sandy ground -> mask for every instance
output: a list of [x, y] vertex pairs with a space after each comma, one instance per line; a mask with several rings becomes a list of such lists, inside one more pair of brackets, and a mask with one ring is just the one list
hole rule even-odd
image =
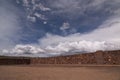
[[120, 67], [118, 66], [108, 66], [104, 67], [102, 66], [98, 66], [96, 67], [97, 66], [82, 67], [84, 66], [80, 67], [45, 67], [41, 66], [43, 67], [35, 66], [0, 66], [0, 80], [120, 80]]

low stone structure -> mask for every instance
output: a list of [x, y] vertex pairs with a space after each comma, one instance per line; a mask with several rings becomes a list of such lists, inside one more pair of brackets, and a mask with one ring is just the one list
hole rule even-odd
[[120, 51], [103, 51], [105, 52], [101, 51], [98, 51], [94, 53], [79, 54], [74, 55], [62, 56], [57, 57], [43, 58], [34, 58], [30, 60], [31, 64], [120, 64]]
[[1, 59], [0, 60], [0, 65], [26, 65], [30, 64], [30, 59], [25, 59], [21, 58], [23, 59], [19, 58], [12, 58], [14, 59], [10, 58], [11, 59], [7, 58], [3, 58]]
[[41, 57], [35, 58], [14, 58], [16, 57], [12, 58], [8, 58], [10, 57], [5, 58], [1, 58], [0, 60], [0, 64], [28, 64], [26, 65], [31, 64], [113, 64], [120, 65], [120, 50], [115, 50], [117, 51], [98, 51], [94, 53], [78, 54], [73, 55], [61, 56], [54, 57], [40, 58]]

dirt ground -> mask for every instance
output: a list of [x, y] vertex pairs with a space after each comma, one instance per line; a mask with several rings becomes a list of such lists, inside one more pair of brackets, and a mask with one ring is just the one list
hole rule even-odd
[[120, 67], [118, 66], [108, 66], [104, 67], [102, 66], [98, 66], [96, 67], [97, 66], [82, 67], [84, 66], [80, 67], [45, 67], [41, 66], [43, 67], [35, 66], [0, 66], [0, 80], [120, 80]]

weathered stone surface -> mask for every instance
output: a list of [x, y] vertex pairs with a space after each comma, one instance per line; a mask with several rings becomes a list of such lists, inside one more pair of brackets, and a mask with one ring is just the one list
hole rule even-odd
[[31, 59], [31, 64], [120, 64], [120, 51], [118, 50], [114, 51], [98, 51], [94, 53], [79, 54], [74, 55], [62, 56], [57, 57], [43, 58], [35, 58]]
[[20, 58], [22, 57], [17, 58], [19, 57], [15, 58], [17, 57], [12, 58], [10, 57], [0, 58], [0, 65], [6, 64], [4, 65], [15, 64], [28, 64], [26, 65], [31, 64], [114, 64], [119, 65], [120, 63], [120, 50], [115, 50], [117, 51], [98, 51], [94, 53], [78, 54], [73, 55], [61, 56], [56, 57], [40, 58]]
[[5, 59], [0, 59], [0, 65], [9, 65], [22, 64], [30, 64], [30, 59], [13, 59], [3, 58]]

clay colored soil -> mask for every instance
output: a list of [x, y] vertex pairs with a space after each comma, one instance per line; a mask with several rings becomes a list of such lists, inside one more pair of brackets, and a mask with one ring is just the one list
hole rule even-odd
[[0, 66], [0, 80], [120, 80], [120, 67], [118, 66], [92, 66], [82, 67], [84, 66], [80, 67], [81, 66], [77, 67], [50, 67], [44, 66], [46, 67], [42, 66], [43, 67], [39, 66]]

